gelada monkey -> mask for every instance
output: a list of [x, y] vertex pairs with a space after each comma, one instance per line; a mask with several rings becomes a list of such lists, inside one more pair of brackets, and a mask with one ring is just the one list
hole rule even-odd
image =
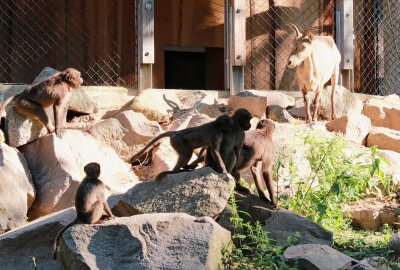
[[[237, 109], [231, 118], [234, 122], [231, 132], [224, 134], [221, 144], [220, 151], [222, 159], [226, 167], [228, 173], [231, 173], [235, 166], [241, 150], [245, 137], [245, 131], [249, 130], [251, 127], [250, 121], [252, 117], [251, 113], [245, 109]], [[211, 154], [208, 147], [205, 158], [205, 165], [210, 167], [216, 170], [216, 165], [215, 160]]]
[[260, 197], [265, 201], [269, 201], [265, 195], [261, 178], [264, 180], [270, 197], [270, 202], [276, 206], [277, 201], [273, 192], [272, 175], [272, 171], [275, 155], [275, 148], [272, 139], [273, 134], [275, 130], [275, 125], [271, 120], [267, 119], [259, 121], [255, 130], [247, 131], [245, 134], [245, 140], [242, 148], [235, 168], [232, 174], [236, 179], [240, 179], [240, 172], [250, 167], [253, 178]]
[[218, 171], [223, 173], [227, 173], [225, 165], [221, 157], [220, 152], [221, 143], [224, 135], [231, 131], [233, 124], [233, 120], [229, 117], [224, 115], [217, 118], [217, 119], [209, 123], [204, 124], [200, 126], [185, 129], [177, 131], [169, 131], [159, 135], [153, 139], [139, 152], [130, 159], [131, 164], [138, 159], [150, 146], [163, 137], [170, 137], [170, 142], [172, 146], [178, 154], [178, 160], [172, 171], [162, 172], [156, 178], [156, 180], [161, 180], [161, 178], [167, 174], [172, 173], [179, 172], [181, 168], [185, 168], [193, 154], [194, 149], [206, 146], [210, 146], [210, 151], [213, 158], [217, 161]]
[[[57, 137], [62, 138], [64, 134], [64, 125], [66, 118], [62, 119], [64, 114], [63, 111], [64, 110], [70, 94], [72, 90], [78, 88], [83, 82], [80, 72], [73, 68], [69, 68], [63, 71], [55, 73], [44, 81], [33, 85], [16, 95], [7, 99], [0, 108], [0, 116], [7, 105], [11, 102], [13, 103], [19, 113], [31, 119], [40, 121], [47, 129], [49, 133], [56, 132]], [[51, 117], [47, 114], [45, 108], [53, 106], [54, 114], [55, 128], [51, 121]]]
[[73, 225], [79, 222], [86, 224], [98, 224], [102, 220], [103, 216], [114, 217], [110, 209], [106, 199], [107, 189], [103, 182], [98, 179], [100, 172], [100, 165], [97, 163], [89, 163], [84, 168], [86, 175], [78, 187], [75, 198], [75, 205], [77, 216], [74, 221], [73, 221], [60, 230], [55, 239], [53, 245], [53, 258], [57, 259], [57, 248], [59, 244], [59, 239], [66, 230]]

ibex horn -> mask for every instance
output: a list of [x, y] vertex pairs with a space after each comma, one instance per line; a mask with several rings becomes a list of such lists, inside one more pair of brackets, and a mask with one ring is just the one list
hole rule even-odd
[[300, 31], [296, 25], [291, 23], [289, 23], [294, 29], [296, 32], [297, 38], [300, 38], [302, 35]]

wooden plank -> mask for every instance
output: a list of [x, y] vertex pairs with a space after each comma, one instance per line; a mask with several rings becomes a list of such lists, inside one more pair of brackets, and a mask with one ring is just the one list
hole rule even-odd
[[246, 61], [246, 21], [245, 10], [246, 6], [244, 0], [233, 0], [233, 37], [232, 35], [233, 41], [233, 53], [232, 58], [233, 62], [233, 66], [244, 66]]
[[140, 0], [139, 9], [138, 8], [139, 14], [139, 42], [140, 43], [139, 49], [140, 63], [145, 64], [153, 64], [155, 59], [154, 54], [155, 56], [154, 45], [154, 0]]

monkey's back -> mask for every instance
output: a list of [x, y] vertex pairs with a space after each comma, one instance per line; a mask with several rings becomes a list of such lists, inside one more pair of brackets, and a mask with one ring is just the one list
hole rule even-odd
[[97, 203], [102, 196], [103, 188], [104, 184], [98, 179], [93, 178], [85, 177], [79, 186], [75, 198], [75, 205], [77, 213], [78, 218], [83, 222], [87, 223], [88, 214], [92, 211], [94, 203]]

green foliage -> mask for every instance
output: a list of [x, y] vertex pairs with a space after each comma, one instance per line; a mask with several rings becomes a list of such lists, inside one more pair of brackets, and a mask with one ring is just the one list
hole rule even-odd
[[[254, 225], [248, 222], [244, 222], [243, 218], [239, 214], [233, 194], [230, 199], [230, 204], [232, 207], [232, 216], [230, 220], [233, 228], [233, 233], [232, 237], [233, 241], [233, 248], [229, 256], [227, 256], [227, 249], [224, 253], [224, 265], [225, 269], [234, 270], [256, 269], [270, 270], [286, 270], [295, 269], [297, 268], [292, 268], [283, 262], [282, 255], [285, 248], [274, 246], [268, 237], [268, 233], [264, 230], [261, 224], [257, 221]], [[294, 243], [299, 240], [294, 237], [290, 239], [291, 243]], [[248, 214], [240, 211], [240, 214], [248, 215]]]
[[[308, 150], [306, 156], [312, 170], [305, 179], [298, 179], [297, 169], [291, 168], [292, 166], [298, 168], [289, 160], [289, 171], [292, 178], [291, 183], [298, 183], [292, 196], [285, 198], [281, 198], [280, 205], [294, 212], [298, 213], [327, 228], [335, 231], [335, 230], [347, 227], [349, 221], [343, 217], [342, 206], [346, 203], [359, 199], [365, 190], [379, 190], [379, 192], [387, 192], [390, 187], [390, 178], [386, 177], [380, 166], [382, 162], [388, 162], [382, 158], [374, 147], [370, 149], [370, 153], [350, 153], [346, 152], [346, 143], [341, 136], [336, 136], [332, 138], [325, 138], [314, 132], [310, 132], [304, 139], [304, 144]], [[279, 166], [274, 167], [279, 171]]]

